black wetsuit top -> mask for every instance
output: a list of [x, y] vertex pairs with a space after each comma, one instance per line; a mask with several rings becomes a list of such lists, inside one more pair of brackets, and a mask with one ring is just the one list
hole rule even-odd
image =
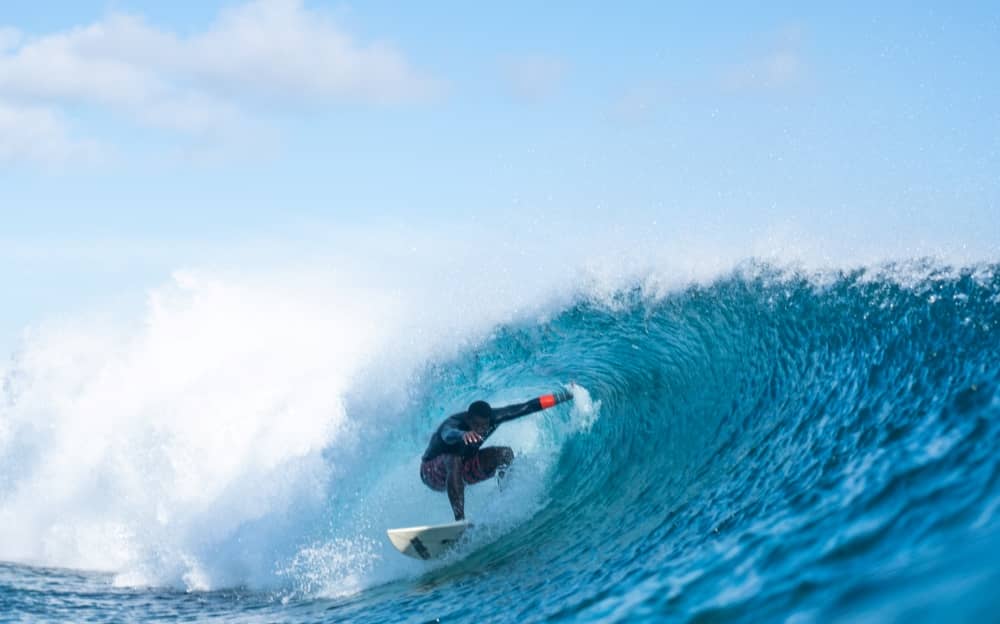
[[444, 420], [432, 436], [425, 452], [422, 457], [422, 461], [427, 461], [443, 454], [460, 455], [466, 457], [474, 455], [485, 441], [501, 424], [542, 410], [572, 398], [572, 394], [564, 390], [557, 393], [532, 399], [526, 402], [493, 409], [490, 423], [480, 442], [467, 445], [462, 438], [465, 433], [473, 430], [468, 422], [468, 412], [464, 411], [453, 415]]

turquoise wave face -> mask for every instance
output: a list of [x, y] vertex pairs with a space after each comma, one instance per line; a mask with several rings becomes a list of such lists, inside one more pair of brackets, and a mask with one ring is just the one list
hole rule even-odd
[[[455, 359], [431, 364], [417, 377], [403, 425], [345, 480], [357, 490], [330, 492], [330, 507], [315, 523], [377, 534], [385, 528], [371, 514], [363, 527], [351, 519], [377, 503], [379, 483], [402, 481], [419, 489], [414, 463], [437, 420], [478, 397], [524, 399], [575, 380], [595, 402], [584, 424], [564, 405], [535, 416], [532, 439], [519, 445], [511, 492], [478, 485], [470, 509], [476, 521], [504, 523], [504, 530], [475, 542], [453, 560], [369, 585], [347, 597], [319, 598], [298, 582], [290, 597], [249, 591], [211, 592], [193, 600], [189, 594], [160, 591], [109, 590], [100, 578], [52, 571], [34, 574], [0, 565], [0, 598], [14, 613], [79, 616], [81, 610], [151, 621], [196, 615], [202, 619], [288, 621], [420, 621], [655, 620], [665, 617], [681, 621], [856, 620], [961, 621], [996, 612], [1000, 535], [1000, 266], [982, 266], [957, 270], [926, 265], [804, 275], [754, 264], [715, 282], [656, 297], [639, 288], [597, 301], [586, 297], [542, 322], [505, 326]], [[532, 504], [518, 510], [518, 482], [538, 485], [522, 491]], [[438, 509], [420, 509], [427, 516], [448, 514], [443, 494]], [[373, 549], [374, 558], [395, 556]]]
[[[929, 270], [907, 284], [894, 269], [805, 277], [756, 267], [712, 284], [653, 300], [637, 290], [602, 303], [582, 302], [541, 325], [504, 328], [479, 350], [436, 370], [426, 389], [429, 396], [467, 396], [472, 388], [489, 393], [505, 386], [534, 389], [573, 378], [602, 403], [592, 429], [567, 438], [548, 477], [548, 505], [518, 528], [440, 575], [495, 575], [496, 582], [450, 581], [435, 589], [441, 604], [511, 605], [518, 620], [546, 616], [603, 620], [618, 613], [730, 619], [800, 615], [848, 616], [857, 610], [885, 609], [898, 615], [927, 605], [947, 609], [929, 588], [993, 571], [973, 542], [993, 541], [998, 529], [1000, 417], [1000, 273], [993, 267], [957, 271]], [[971, 548], [973, 567], [955, 566], [954, 552]], [[966, 591], [986, 601], [993, 587], [985, 581]]]

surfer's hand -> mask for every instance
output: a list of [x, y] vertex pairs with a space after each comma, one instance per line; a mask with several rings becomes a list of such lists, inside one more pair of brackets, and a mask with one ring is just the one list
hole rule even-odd
[[464, 434], [462, 438], [465, 444], [469, 445], [481, 442], [483, 439], [481, 435], [474, 431], [469, 431]]

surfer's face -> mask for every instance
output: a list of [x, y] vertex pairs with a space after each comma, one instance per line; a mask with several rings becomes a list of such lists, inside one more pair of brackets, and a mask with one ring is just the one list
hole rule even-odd
[[473, 431], [481, 434], [485, 433], [489, 426], [489, 422], [487, 419], [479, 418], [473, 418], [469, 420], [469, 424]]

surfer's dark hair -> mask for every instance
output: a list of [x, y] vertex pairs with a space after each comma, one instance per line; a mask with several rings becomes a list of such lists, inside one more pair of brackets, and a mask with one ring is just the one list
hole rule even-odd
[[476, 401], [470, 404], [468, 408], [468, 413], [470, 417], [491, 420], [492, 418], [492, 409], [488, 402], [481, 401]]

